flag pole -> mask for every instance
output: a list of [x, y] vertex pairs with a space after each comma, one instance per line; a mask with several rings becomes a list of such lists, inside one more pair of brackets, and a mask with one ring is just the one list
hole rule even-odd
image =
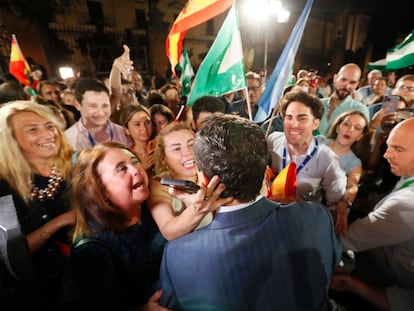
[[265, 137], [267, 139], [270, 132], [270, 129], [276, 113], [278, 106], [277, 106], [275, 107], [274, 107], [272, 112], [271, 117], [270, 117], [268, 126], [266, 130]]
[[248, 92], [248, 88], [246, 85], [245, 89], [246, 95], [246, 100], [248, 111], [249, 118], [252, 122], [253, 120], [252, 113], [251, 109], [249, 96]]

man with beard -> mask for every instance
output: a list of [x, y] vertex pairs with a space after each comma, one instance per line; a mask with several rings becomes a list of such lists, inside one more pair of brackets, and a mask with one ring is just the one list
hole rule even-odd
[[352, 95], [358, 86], [361, 76], [361, 70], [359, 66], [353, 63], [349, 63], [341, 67], [337, 74], [333, 75], [333, 82], [334, 92], [330, 97], [321, 99], [322, 103], [324, 106], [324, 113], [320, 121], [320, 124], [318, 128], [319, 133], [326, 136], [327, 133], [331, 125], [338, 116], [344, 112], [352, 110], [356, 110], [360, 111], [370, 120], [368, 107], [353, 99]]

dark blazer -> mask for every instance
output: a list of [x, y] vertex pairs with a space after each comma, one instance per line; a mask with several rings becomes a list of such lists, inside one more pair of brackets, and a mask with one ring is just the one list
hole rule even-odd
[[234, 211], [216, 213], [214, 220], [209, 226], [175, 240], [170, 241], [165, 248], [160, 273], [163, 291], [160, 304], [176, 310], [221, 310], [225, 311], [256, 310], [322, 310], [326, 301], [330, 275], [339, 262], [342, 249], [333, 229], [333, 221], [327, 208], [316, 202], [306, 202], [283, 205], [262, 198], [247, 207]]

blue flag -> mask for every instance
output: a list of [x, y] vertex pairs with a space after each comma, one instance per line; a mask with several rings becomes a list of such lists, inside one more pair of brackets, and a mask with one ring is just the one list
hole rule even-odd
[[255, 123], [260, 123], [266, 120], [270, 115], [273, 108], [277, 106], [283, 91], [291, 74], [291, 68], [293, 65], [296, 55], [304, 30], [314, 0], [308, 0], [306, 5], [297, 22], [294, 28], [270, 77], [268, 82], [266, 83], [266, 87], [258, 102], [258, 110], [254, 119]]

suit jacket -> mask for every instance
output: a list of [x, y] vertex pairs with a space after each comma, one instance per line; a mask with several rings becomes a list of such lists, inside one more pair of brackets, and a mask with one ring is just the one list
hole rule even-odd
[[160, 304], [176, 310], [221, 310], [226, 311], [239, 310], [322, 310], [326, 301], [330, 275], [339, 261], [342, 249], [333, 229], [333, 221], [326, 207], [316, 202], [305, 202], [282, 205], [262, 198], [247, 207], [234, 211], [217, 213], [212, 223], [205, 228], [169, 242], [164, 251], [160, 274], [163, 291]]

